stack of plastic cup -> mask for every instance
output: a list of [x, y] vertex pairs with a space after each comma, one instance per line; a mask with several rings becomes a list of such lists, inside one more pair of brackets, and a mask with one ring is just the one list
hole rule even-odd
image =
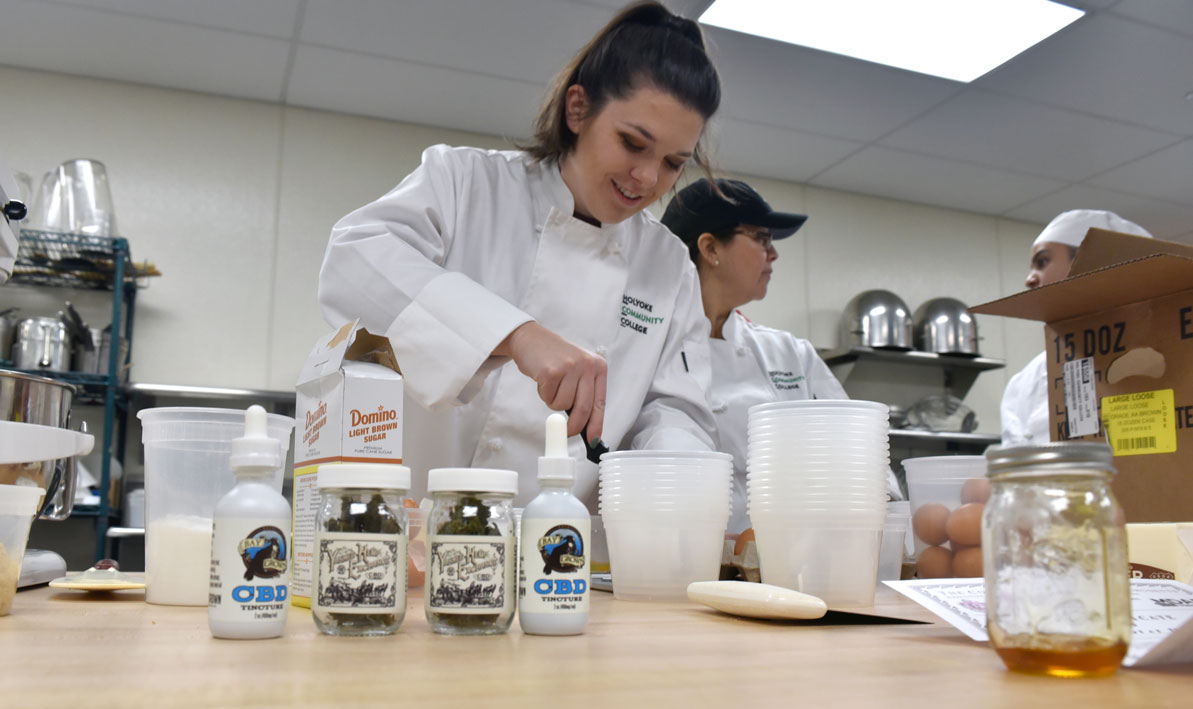
[[747, 477], [748, 511], [755, 530], [762, 581], [820, 597], [831, 607], [853, 607], [873, 605], [881, 536], [887, 512], [887, 476], [889, 467], [888, 406], [874, 402], [850, 400], [808, 400], [755, 405], [749, 409]]
[[685, 598], [687, 586], [694, 581], [716, 580], [719, 576], [723, 540], [730, 513], [733, 457], [725, 453], [681, 451], [631, 451], [604, 454], [600, 463], [600, 513], [605, 529], [615, 598], [623, 600], [672, 600]]

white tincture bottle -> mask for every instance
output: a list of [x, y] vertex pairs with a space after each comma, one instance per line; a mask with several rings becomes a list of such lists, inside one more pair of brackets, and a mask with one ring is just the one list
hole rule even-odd
[[255, 404], [245, 412], [245, 437], [233, 440], [230, 464], [239, 482], [217, 504], [214, 512], [209, 595], [209, 626], [214, 638], [251, 639], [279, 637], [283, 634], [290, 600], [288, 592], [291, 552], [287, 531], [291, 523], [290, 506], [284, 497], [273, 488], [271, 480], [281, 462], [279, 441], [268, 437], [266, 411]]
[[521, 520], [519, 572], [519, 622], [524, 633], [543, 635], [571, 635], [583, 633], [588, 621], [590, 568], [589, 550], [591, 522], [588, 510], [571, 492], [575, 476], [575, 461], [567, 453], [566, 416], [556, 413], [547, 418], [545, 456], [539, 459], [538, 475], [541, 491], [525, 508]]

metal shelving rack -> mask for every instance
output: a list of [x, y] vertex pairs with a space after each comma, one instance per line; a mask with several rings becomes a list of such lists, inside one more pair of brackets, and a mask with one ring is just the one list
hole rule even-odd
[[[104, 406], [99, 505], [75, 506], [73, 515], [96, 518], [96, 561], [106, 556], [106, 533], [112, 519], [119, 511], [110, 504], [111, 464], [114, 442], [116, 460], [124, 462], [128, 404], [121, 378], [131, 352], [137, 276], [132, 265], [128, 241], [122, 238], [73, 234], [22, 229], [19, 237], [17, 257], [9, 283], [43, 287], [111, 291], [112, 304], [111, 335], [106, 374], [36, 370], [29, 373], [61, 380], [77, 386], [76, 404]], [[122, 335], [130, 346], [125, 350], [121, 346]]]

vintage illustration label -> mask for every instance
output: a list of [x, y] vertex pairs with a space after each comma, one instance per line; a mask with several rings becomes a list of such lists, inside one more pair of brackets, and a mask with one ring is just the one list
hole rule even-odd
[[357, 613], [362, 614], [390, 612], [406, 606], [407, 571], [406, 564], [407, 542], [405, 535], [318, 532], [315, 537], [315, 582], [312, 604], [312, 609], [343, 613]]
[[290, 549], [286, 534], [277, 526], [230, 519], [216, 521], [213, 532], [210, 571], [209, 609], [212, 617], [227, 621], [272, 620], [282, 615], [289, 602], [288, 590]]
[[426, 585], [425, 604], [428, 610], [439, 613], [462, 614], [487, 614], [512, 611], [515, 603], [514, 589], [515, 545], [513, 536], [429, 535], [427, 540]]
[[587, 519], [555, 520], [523, 518], [519, 571], [519, 611], [523, 613], [587, 613], [589, 603], [590, 559], [587, 545], [590, 538], [591, 521]]

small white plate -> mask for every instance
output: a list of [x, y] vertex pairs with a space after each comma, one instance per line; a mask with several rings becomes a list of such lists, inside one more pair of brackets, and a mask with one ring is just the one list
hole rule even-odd
[[145, 589], [144, 573], [126, 573], [113, 569], [91, 569], [83, 572], [72, 574], [52, 580], [48, 585], [53, 588], [68, 590], [74, 590], [96, 592], [137, 589]]

